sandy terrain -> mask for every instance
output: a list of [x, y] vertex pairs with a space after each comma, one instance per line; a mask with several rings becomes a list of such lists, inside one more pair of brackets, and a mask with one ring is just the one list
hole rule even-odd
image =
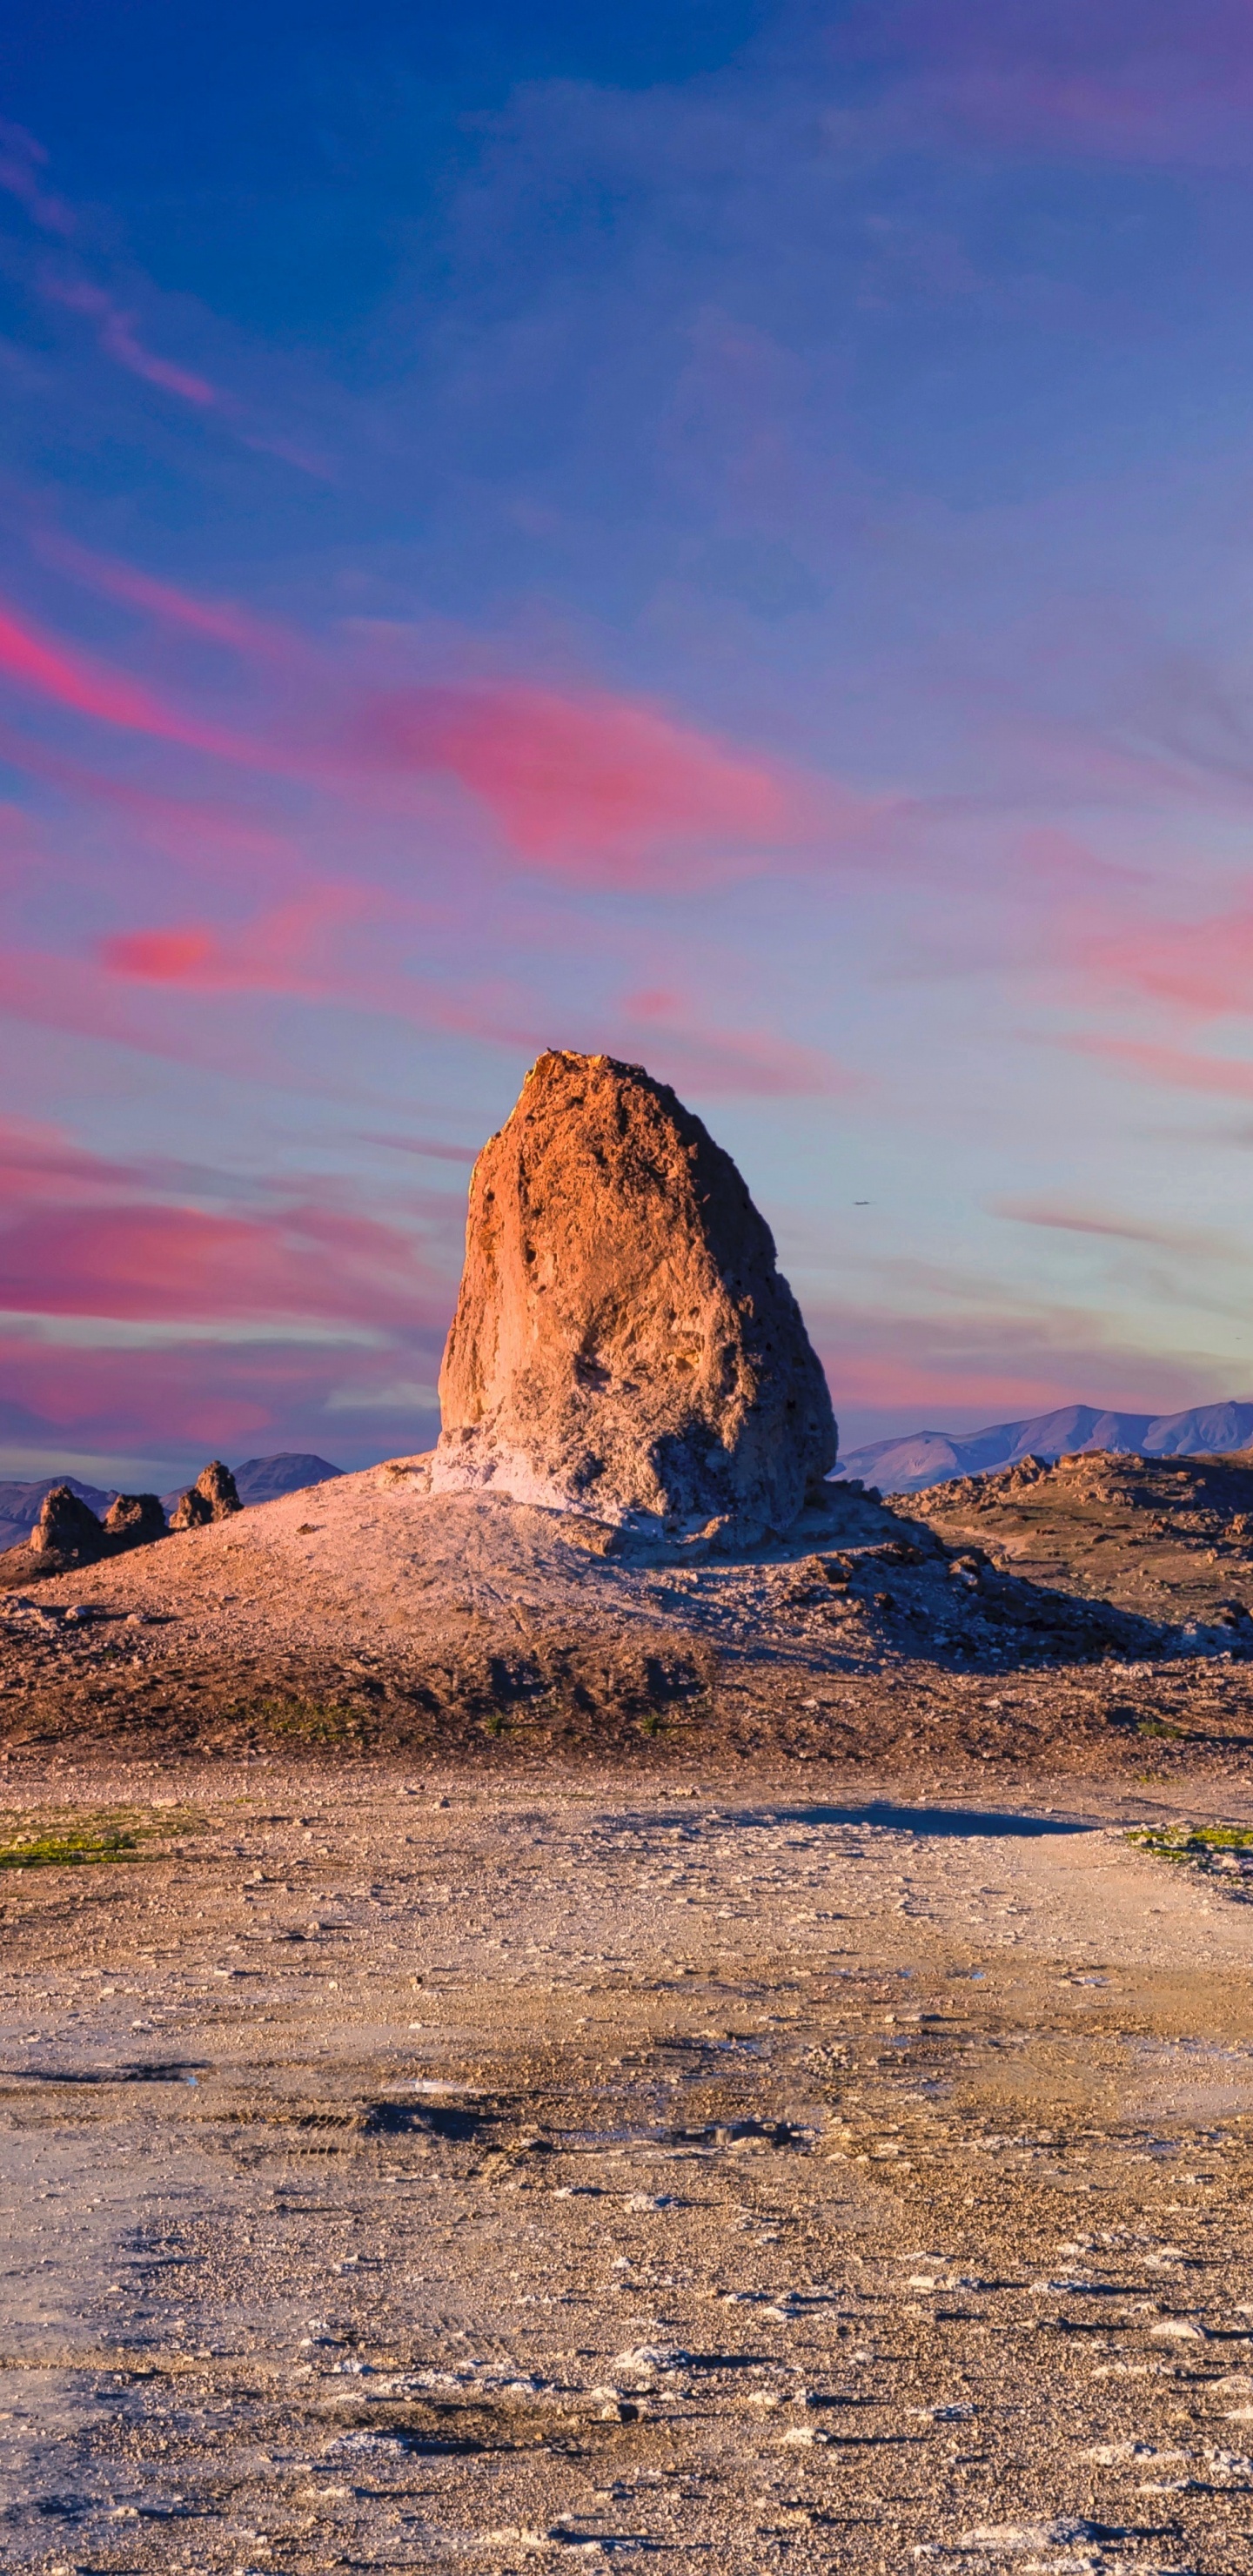
[[[3, 1876], [3, 2565], [46, 2570], [459, 2568], [484, 2576], [579, 2558], [712, 2567], [1243, 2570], [1253, 2537], [1253, 1904], [1125, 1842], [1129, 1819], [1175, 1813], [1172, 1790], [1035, 1781], [992, 1797], [983, 1778], [932, 1787], [820, 1765], [711, 1771], [671, 1751], [669, 1774], [427, 1769], [414, 1762], [148, 1762], [56, 1750], [11, 1757], [5, 1834], [110, 1815], [138, 1836], [129, 1861]], [[1245, 1815], [1237, 1787], [1188, 1796]]]

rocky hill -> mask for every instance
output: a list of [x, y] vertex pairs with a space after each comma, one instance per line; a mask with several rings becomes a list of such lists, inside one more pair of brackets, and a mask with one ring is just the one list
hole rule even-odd
[[1111, 1452], [1074, 1454], [1052, 1463], [1030, 1456], [999, 1475], [981, 1475], [949, 1482], [939, 1491], [897, 1500], [896, 1517], [919, 1523], [951, 1549], [965, 1549], [998, 1572], [1081, 1601], [1102, 1601], [1121, 1611], [1187, 1629], [1191, 1624], [1226, 1625], [1242, 1653], [1253, 1647], [1253, 1449], [1223, 1457], [1152, 1459]]
[[928, 1430], [866, 1444], [840, 1457], [836, 1479], [858, 1479], [886, 1493], [912, 1493], [959, 1477], [1002, 1472], [1027, 1455], [1052, 1461], [1064, 1455], [1097, 1452], [1164, 1457], [1229, 1453], [1253, 1443], [1253, 1403], [1228, 1401], [1161, 1416], [1109, 1410], [1078, 1404], [960, 1435]]

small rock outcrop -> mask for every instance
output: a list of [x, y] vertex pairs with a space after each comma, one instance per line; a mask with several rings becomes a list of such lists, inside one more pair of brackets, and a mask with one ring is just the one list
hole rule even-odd
[[159, 1497], [153, 1494], [128, 1495], [118, 1494], [108, 1509], [103, 1522], [104, 1536], [117, 1550], [149, 1543], [166, 1535], [165, 1513]]
[[774, 1241], [734, 1164], [672, 1090], [638, 1066], [554, 1050], [537, 1060], [508, 1123], [483, 1149], [472, 1172], [464, 1274], [439, 1382], [443, 1430], [430, 1467], [433, 1492], [478, 1489], [640, 1530], [683, 1535], [705, 1528], [716, 1544], [749, 1545], [789, 1529], [836, 1459], [837, 1433], [825, 1378], [790, 1288], [777, 1269]]
[[207, 1463], [192, 1487], [185, 1492], [171, 1516], [170, 1528], [177, 1531], [205, 1525], [231, 1517], [242, 1509], [233, 1474], [219, 1459]]
[[107, 1551], [104, 1529], [96, 1515], [65, 1483], [53, 1487], [46, 1496], [28, 1544], [32, 1558], [43, 1560], [48, 1571], [98, 1562]]

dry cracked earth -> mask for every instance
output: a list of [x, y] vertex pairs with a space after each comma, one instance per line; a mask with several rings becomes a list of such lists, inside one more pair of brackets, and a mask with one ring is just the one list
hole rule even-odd
[[[1172, 1865], [1126, 1840], [1130, 1824], [1184, 1813], [1175, 1784], [927, 1782], [810, 1765], [716, 1773], [674, 1753], [654, 1772], [481, 1771], [400, 1761], [184, 1760], [61, 1748], [10, 1759], [4, 1832], [127, 1834], [116, 1860], [8, 1873], [0, 2014], [3, 2234], [0, 2562], [16, 2571], [456, 2569], [479, 2576], [580, 2562], [717, 2568], [1238, 2571], [1253, 2549], [1253, 1914], [1241, 1880]], [[1239, 1778], [1190, 1784], [1186, 1810], [1250, 1821]]]

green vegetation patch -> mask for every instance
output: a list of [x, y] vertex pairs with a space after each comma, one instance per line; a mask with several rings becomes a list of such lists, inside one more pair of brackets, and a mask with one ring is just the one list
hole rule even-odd
[[1183, 1825], [1179, 1826], [1147, 1826], [1130, 1829], [1126, 1840], [1165, 1860], [1190, 1867], [1226, 1880], [1246, 1880], [1253, 1892], [1253, 1827]]
[[146, 1847], [196, 1829], [200, 1820], [182, 1812], [163, 1815], [160, 1822], [130, 1814], [53, 1815], [42, 1819], [0, 1818], [0, 1870], [76, 1866], [132, 1861], [159, 1855]]

